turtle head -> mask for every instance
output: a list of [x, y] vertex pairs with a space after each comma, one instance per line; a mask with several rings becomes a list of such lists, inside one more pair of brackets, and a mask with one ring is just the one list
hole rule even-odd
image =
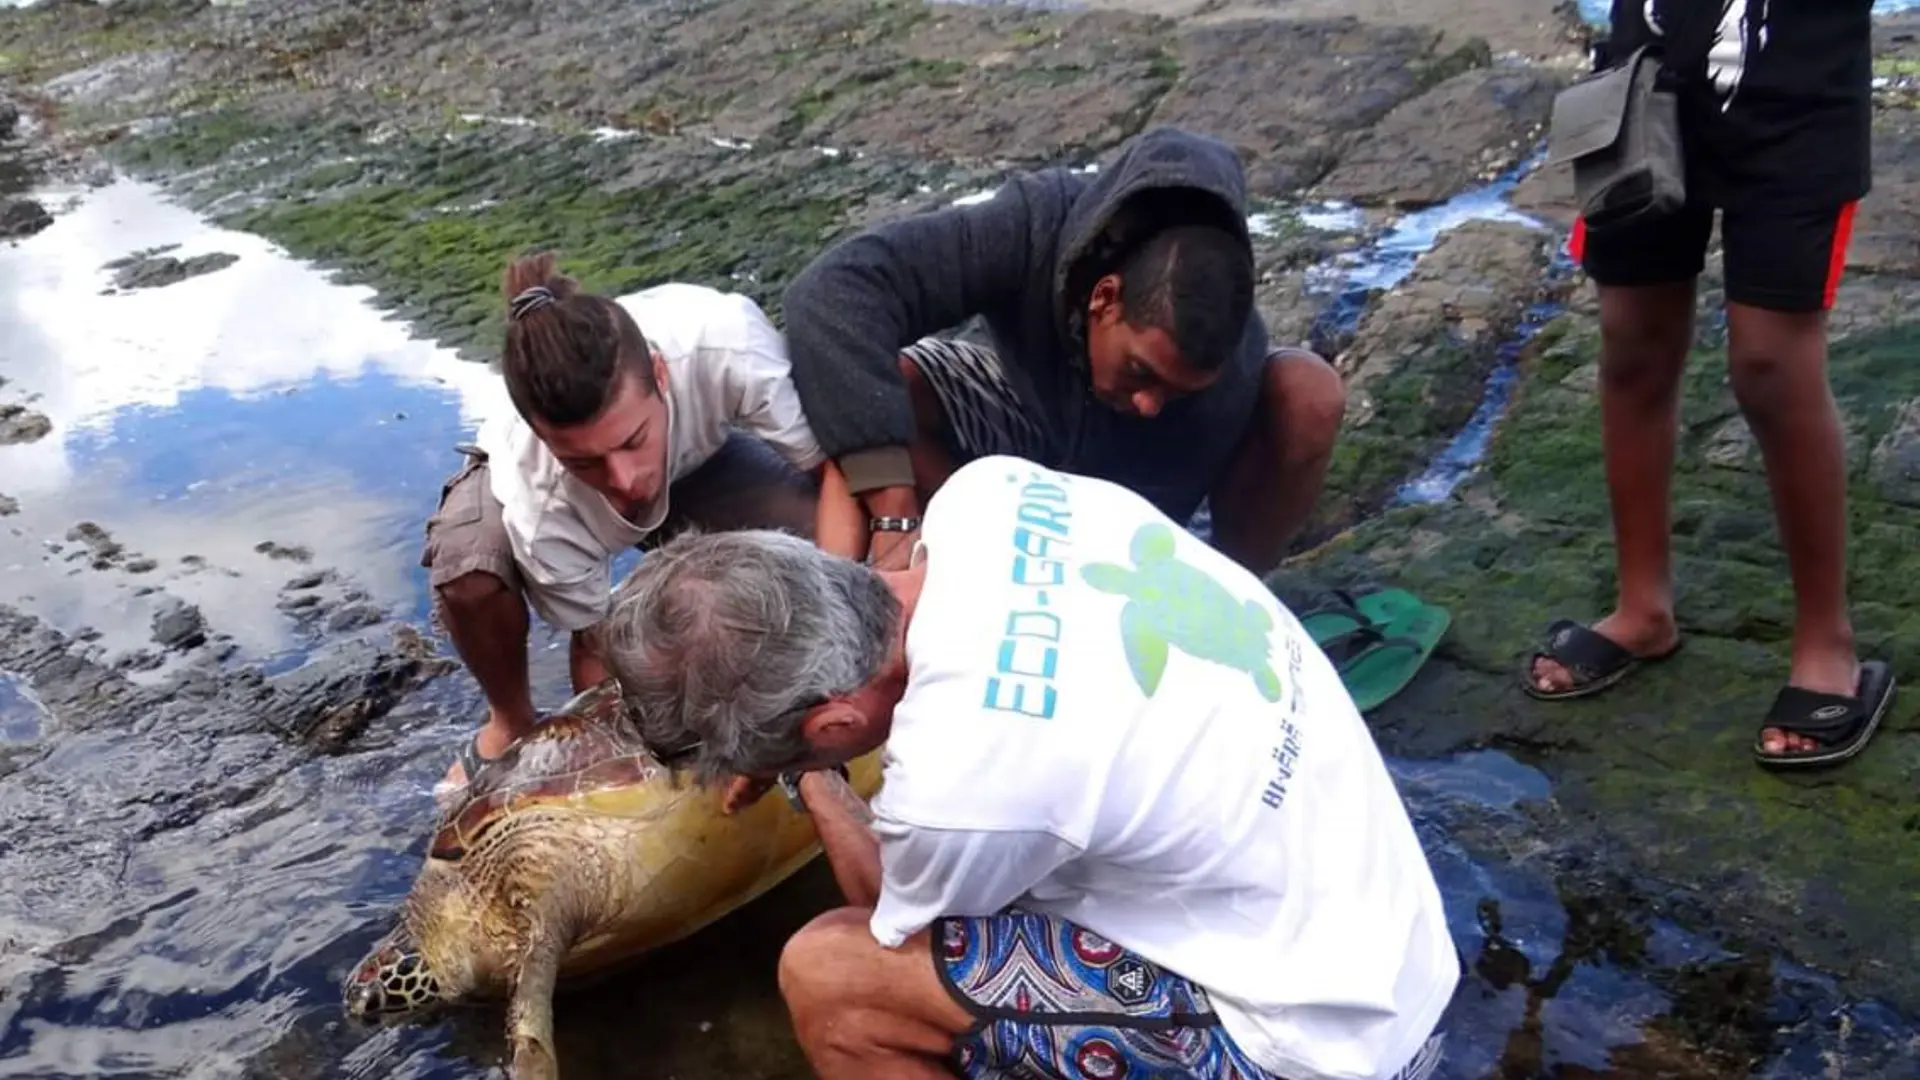
[[345, 980], [343, 992], [346, 1009], [356, 1020], [366, 1023], [382, 1023], [408, 1019], [442, 1002], [441, 983], [424, 955], [403, 928], [398, 928], [378, 943]]

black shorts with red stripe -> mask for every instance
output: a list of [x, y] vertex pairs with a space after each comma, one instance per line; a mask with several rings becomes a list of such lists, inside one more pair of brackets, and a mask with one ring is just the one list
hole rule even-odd
[[[1789, 314], [1830, 310], [1842, 276], [1857, 201], [1849, 201], [1827, 210], [1726, 209], [1720, 213], [1726, 301]], [[1604, 286], [1643, 286], [1691, 281], [1702, 272], [1714, 221], [1714, 207], [1696, 199], [1671, 216], [1641, 225], [1591, 236], [1581, 220], [1575, 223], [1569, 246], [1571, 255], [1597, 284]]]
[[1716, 214], [1719, 210], [1727, 301], [1792, 314], [1830, 309], [1843, 271], [1856, 205], [1871, 189], [1872, 0], [1613, 0], [1608, 40], [1595, 57], [1597, 67], [1624, 58], [1643, 45], [1660, 44], [1669, 63], [1692, 57], [1674, 72], [1689, 204], [1663, 220], [1595, 235], [1576, 222], [1569, 252], [1602, 287], [1688, 282], [1701, 273]]

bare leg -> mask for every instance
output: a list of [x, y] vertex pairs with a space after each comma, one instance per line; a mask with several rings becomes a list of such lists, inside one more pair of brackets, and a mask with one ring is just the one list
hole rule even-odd
[[788, 1004], [798, 1041], [820, 1080], [953, 1080], [957, 1073], [947, 1064], [956, 1037], [970, 1027], [974, 1019], [947, 993], [934, 969], [931, 946], [925, 930], [895, 950], [881, 948], [868, 931], [869, 909], [843, 908], [818, 916], [791, 939], [782, 953], [778, 972], [781, 991]]
[[1302, 528], [1320, 496], [1346, 409], [1345, 387], [1337, 371], [1316, 354], [1302, 349], [1281, 349], [1269, 355], [1260, 390], [1261, 398], [1252, 423], [1210, 494], [1215, 547], [1258, 575], [1268, 573], [1285, 557], [1287, 546]]
[[[1670, 509], [1671, 478], [1677, 439], [1680, 379], [1693, 336], [1694, 283], [1690, 282], [1650, 286], [1599, 287], [1601, 332], [1600, 391], [1603, 448], [1618, 564], [1618, 597], [1615, 611], [1594, 625], [1593, 630], [1638, 656], [1660, 655], [1678, 641], [1671, 580]], [[1543, 657], [1534, 663], [1534, 685], [1549, 693], [1571, 689], [1574, 680], [1561, 664]]]
[[[1762, 453], [1795, 593], [1796, 611], [1789, 685], [1848, 697], [1856, 693], [1859, 674], [1846, 598], [1846, 487], [1844, 437], [1826, 374], [1826, 321], [1824, 312], [1788, 313], [1729, 303], [1729, 371], [1736, 396]], [[1818, 748], [1813, 740], [1771, 728], [1762, 733], [1762, 747], [1767, 753]]]
[[[529, 684], [527, 645], [529, 618], [524, 600], [501, 579], [482, 570], [463, 575], [435, 590], [441, 620], [468, 670], [473, 674], [488, 702], [489, 718], [477, 737], [481, 757], [498, 757], [511, 742], [532, 729], [535, 719]], [[449, 770], [447, 781], [458, 786], [468, 780], [457, 760]]]

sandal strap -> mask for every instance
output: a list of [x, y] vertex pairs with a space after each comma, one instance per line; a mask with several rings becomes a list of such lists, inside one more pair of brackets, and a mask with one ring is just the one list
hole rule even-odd
[[1318, 647], [1338, 667], [1343, 667], [1369, 651], [1385, 639], [1375, 624], [1362, 623], [1355, 628], [1330, 639]]
[[1582, 683], [1606, 675], [1639, 659], [1630, 651], [1588, 627], [1572, 620], [1564, 619], [1554, 622], [1549, 628], [1544, 647], [1537, 655], [1551, 658], [1559, 663]]
[[479, 734], [477, 730], [463, 745], [458, 755], [458, 760], [466, 777], [467, 784], [471, 784], [488, 762], [481, 754], [478, 745]]
[[1860, 698], [1813, 691], [1788, 685], [1778, 691], [1766, 715], [1762, 728], [1774, 728], [1827, 745], [1846, 741], [1868, 717]]

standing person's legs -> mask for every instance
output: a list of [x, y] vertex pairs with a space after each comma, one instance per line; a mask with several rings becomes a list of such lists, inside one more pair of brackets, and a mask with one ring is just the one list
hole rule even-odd
[[1571, 620], [1556, 621], [1543, 648], [1530, 657], [1521, 684], [1532, 695], [1552, 700], [1583, 696], [1608, 688], [1643, 661], [1668, 656], [1679, 644], [1673, 606], [1670, 547], [1670, 488], [1677, 436], [1680, 378], [1692, 343], [1694, 295], [1714, 217], [1710, 206], [1691, 202], [1676, 215], [1633, 229], [1589, 236], [1577, 222], [1570, 246], [1599, 290], [1601, 332], [1599, 385], [1603, 451], [1616, 550], [1618, 586], [1615, 610], [1589, 628]]
[[1727, 272], [1730, 376], [1735, 395], [1762, 454], [1795, 593], [1796, 616], [1789, 676], [1763, 722], [1754, 753], [1766, 764], [1821, 764], [1848, 758], [1866, 746], [1892, 696], [1893, 678], [1883, 661], [1857, 663], [1846, 595], [1846, 473], [1844, 437], [1826, 374], [1826, 321], [1844, 265], [1854, 206], [1850, 203], [1832, 209], [1795, 213], [1728, 212], [1722, 226]]
[[489, 709], [488, 721], [465, 746], [446, 777], [450, 786], [464, 784], [480, 760], [498, 757], [513, 740], [531, 729], [535, 721], [528, 674], [529, 617], [520, 576], [502, 518], [502, 508], [490, 490], [490, 472], [485, 456], [471, 451], [463, 464], [443, 486], [440, 502], [426, 523], [421, 565], [428, 569], [434, 616], [452, 639], [457, 653], [484, 693]]

